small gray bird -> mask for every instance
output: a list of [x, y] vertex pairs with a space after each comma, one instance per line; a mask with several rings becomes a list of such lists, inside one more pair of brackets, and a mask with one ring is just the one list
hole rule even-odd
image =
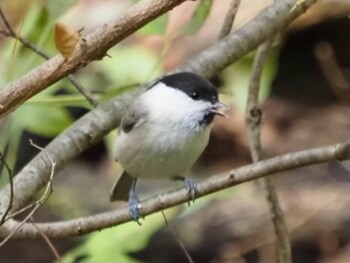
[[187, 175], [193, 165], [207, 146], [213, 120], [215, 115], [225, 116], [226, 105], [218, 101], [218, 92], [211, 82], [195, 74], [187, 72], [182, 72], [163, 76], [149, 86], [147, 90], [136, 99], [122, 118], [120, 129], [115, 144], [115, 159], [120, 162], [124, 170], [118, 181], [114, 184], [110, 197], [111, 201], [122, 200], [129, 200], [130, 212], [134, 220], [138, 222], [138, 199], [135, 193], [135, 186], [137, 178], [154, 179], [166, 178], [173, 179], [183, 178], [188, 189], [190, 198], [195, 199], [196, 185], [190, 180], [186, 180], [183, 176]]

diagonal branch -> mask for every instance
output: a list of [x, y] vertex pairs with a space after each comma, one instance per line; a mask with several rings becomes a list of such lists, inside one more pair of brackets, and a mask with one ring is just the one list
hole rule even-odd
[[230, 32], [234, 22], [241, 0], [231, 0], [229, 8], [225, 17], [224, 22], [219, 34], [219, 39], [221, 39], [228, 35]]
[[[211, 76], [216, 72], [253, 50], [261, 43], [282, 28], [295, 17], [300, 14], [316, 0], [307, 0], [304, 6], [298, 5], [293, 12], [290, 11], [295, 3], [294, 0], [286, 0], [284, 1], [279, 1], [266, 9], [253, 20], [240, 29], [229, 35], [212, 47], [205, 51], [196, 58], [192, 59], [191, 62], [177, 69], [190, 71], [198, 73], [201, 75]], [[56, 171], [63, 167], [67, 162], [75, 157], [95, 143], [101, 140], [104, 135], [119, 125], [122, 115], [129, 104], [142, 89], [135, 92], [121, 96], [107, 103], [101, 105], [88, 113], [73, 124], [47, 146], [45, 150], [57, 164]], [[41, 152], [20, 171], [14, 179], [15, 194], [13, 201], [13, 212], [24, 206], [31, 197], [49, 181], [50, 175], [45, 166], [49, 161], [46, 155]], [[27, 87], [31, 87], [38, 82], [36, 74], [40, 73], [40, 67], [31, 73], [14, 83], [13, 87], [18, 86], [21, 82], [25, 82]], [[0, 190], [0, 200], [2, 200], [0, 210], [0, 217], [4, 211], [4, 207], [8, 206], [10, 193], [9, 184]], [[43, 87], [53, 80], [51, 77], [46, 75], [52, 71], [51, 65], [55, 65], [54, 61], [60, 58], [54, 58], [47, 62], [41, 79], [46, 83], [39, 84]], [[67, 62], [64, 67], [64, 71], [59, 73], [61, 77], [71, 69], [73, 61]], [[128, 12], [130, 13], [139, 12], [139, 7]], [[79, 60], [77, 54], [74, 54], [72, 60]], [[96, 54], [89, 50], [89, 54]], [[130, 21], [130, 16], [125, 20]], [[89, 49], [88, 50], [94, 49], [92, 45]], [[164, 3], [168, 1], [161, 0]], [[154, 0], [148, 2], [153, 3]], [[98, 34], [103, 34], [104, 31]]]
[[[266, 176], [314, 164], [335, 160], [341, 161], [350, 159], [350, 141], [347, 142], [325, 147], [318, 148], [286, 154], [235, 169], [223, 174], [211, 177], [198, 183], [198, 196], [201, 197], [226, 188]], [[132, 220], [127, 206], [117, 210], [94, 215], [60, 222], [42, 223], [36, 223], [38, 229], [47, 236], [52, 238], [57, 237], [68, 237], [84, 235], [97, 230], [119, 225]], [[187, 189], [182, 189], [157, 196], [141, 203], [140, 215], [144, 216], [152, 214], [188, 201]], [[12, 238], [36, 238], [41, 235], [31, 223], [26, 223]], [[0, 237], [5, 237], [12, 229], [17, 227], [20, 222], [11, 220], [0, 229]]]

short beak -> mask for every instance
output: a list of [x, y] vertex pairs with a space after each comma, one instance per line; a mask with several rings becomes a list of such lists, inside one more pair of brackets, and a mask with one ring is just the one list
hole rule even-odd
[[223, 117], [227, 117], [227, 114], [226, 113], [229, 108], [227, 105], [219, 101], [217, 102], [210, 108], [210, 112], [214, 113], [215, 114]]

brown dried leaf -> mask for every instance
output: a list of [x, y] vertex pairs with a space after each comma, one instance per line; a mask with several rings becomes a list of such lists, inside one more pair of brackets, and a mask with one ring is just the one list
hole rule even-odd
[[76, 31], [60, 22], [56, 22], [58, 23], [55, 23], [55, 44], [57, 49], [62, 55], [66, 59], [70, 57], [70, 56], [74, 51], [78, 42], [79, 42], [80, 36], [79, 32]]

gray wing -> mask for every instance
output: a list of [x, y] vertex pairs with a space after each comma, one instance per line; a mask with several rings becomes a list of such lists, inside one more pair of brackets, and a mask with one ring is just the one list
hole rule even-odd
[[[126, 112], [123, 116], [121, 121], [120, 128], [118, 132], [118, 137], [120, 135], [121, 131], [122, 131], [126, 134], [130, 133], [131, 131], [136, 129], [138, 127], [142, 126], [146, 121], [148, 114], [149, 113], [145, 110], [140, 110], [140, 107], [136, 107], [136, 105], [140, 105], [138, 103], [134, 103]], [[118, 160], [115, 156], [115, 161], [119, 161]], [[118, 138], [117, 136], [117, 140], [118, 140]]]
[[132, 106], [125, 114], [122, 119], [121, 124], [121, 129], [124, 133], [128, 133], [136, 127], [141, 125], [145, 120], [147, 116], [148, 113], [144, 110], [141, 110], [135, 106]]

